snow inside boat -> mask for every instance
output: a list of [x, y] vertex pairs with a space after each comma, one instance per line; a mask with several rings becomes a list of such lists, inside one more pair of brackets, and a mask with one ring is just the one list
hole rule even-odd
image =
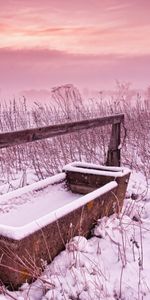
[[122, 207], [125, 194], [130, 174], [129, 170], [125, 168], [100, 166], [78, 162], [74, 162], [64, 167], [63, 172], [59, 174], [9, 193], [0, 196], [0, 254], [1, 258], [0, 269], [0, 278], [3, 282], [16, 288], [27, 280], [36, 279], [37, 271], [42, 269], [41, 261], [46, 261], [49, 263], [60, 251], [64, 249], [66, 242], [73, 236], [78, 235], [89, 236], [91, 230], [97, 219], [115, 212], [119, 213]]

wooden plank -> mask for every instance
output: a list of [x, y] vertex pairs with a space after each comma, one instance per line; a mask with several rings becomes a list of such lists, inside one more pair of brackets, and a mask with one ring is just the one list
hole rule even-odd
[[112, 130], [111, 134], [110, 143], [108, 148], [107, 159], [106, 165], [111, 166], [120, 166], [120, 146], [119, 148], [120, 142], [120, 134], [121, 128], [120, 123], [117, 123], [112, 125]]
[[68, 123], [61, 124], [48, 126], [46, 127], [36, 128], [18, 131], [14, 132], [2, 133], [0, 135], [0, 149], [21, 144], [35, 141], [47, 138], [50, 138], [58, 136], [75, 132], [80, 130], [93, 128], [96, 127], [112, 124], [119, 124], [124, 121], [124, 116], [123, 114], [119, 114], [117, 115], [113, 115], [105, 117], [92, 119], [85, 120]]

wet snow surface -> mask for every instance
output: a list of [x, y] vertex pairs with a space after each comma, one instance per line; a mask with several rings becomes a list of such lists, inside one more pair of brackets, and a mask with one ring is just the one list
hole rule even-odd
[[45, 270], [41, 277], [31, 285], [25, 283], [18, 292], [6, 292], [5, 296], [0, 296], [0, 300], [5, 299], [12, 299], [7, 295], [10, 293], [13, 299], [46, 300], [73, 300], [77, 299], [84, 300], [91, 300], [107, 299], [112, 300], [116, 299], [129, 300], [133, 299], [146, 300], [150, 299], [150, 213], [150, 193], [145, 178], [140, 174], [133, 173], [131, 177], [125, 202], [123, 211], [121, 215], [113, 215], [109, 218], [105, 217], [98, 221], [97, 225], [92, 233], [92, 237], [88, 240], [83, 237], [75, 237], [66, 245], [66, 249], [57, 256], [50, 265], [46, 266], [46, 262], [42, 262], [45, 264]]

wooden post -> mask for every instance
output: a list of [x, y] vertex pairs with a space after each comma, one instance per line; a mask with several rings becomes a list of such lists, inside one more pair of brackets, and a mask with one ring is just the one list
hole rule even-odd
[[111, 166], [120, 166], [120, 156], [121, 158], [120, 151], [120, 134], [121, 124], [120, 122], [112, 125], [112, 129], [110, 141], [108, 149], [106, 165]]

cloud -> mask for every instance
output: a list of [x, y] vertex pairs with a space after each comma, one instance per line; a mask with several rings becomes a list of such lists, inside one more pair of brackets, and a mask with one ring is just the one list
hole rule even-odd
[[83, 54], [120, 54], [129, 55], [150, 54], [150, 40], [147, 38], [150, 34], [150, 25], [142, 25], [144, 26], [137, 25], [131, 28], [123, 26], [118, 27], [116, 23], [107, 23], [100, 26], [75, 26], [65, 26], [60, 27], [54, 26], [55, 27], [29, 28], [19, 28], [15, 31], [8, 29], [9, 35], [5, 31], [0, 33], [0, 42], [1, 48], [10, 47], [15, 49], [19, 48], [22, 49], [26, 48], [31, 49], [36, 47], [41, 48], [54, 49], [58, 51], [63, 51], [72, 53]]
[[130, 1], [120, 0], [109, 0], [103, 1], [95, 0], [71, 1], [67, 0], [61, 1], [55, 0], [43, 0], [42, 3], [38, 0], [10, 0], [8, 1], [1, 1], [0, 42], [0, 48], [9, 47], [16, 49], [21, 48], [26, 48], [31, 49], [36, 47], [41, 48], [54, 49], [60, 51], [75, 53], [102, 54], [122, 54], [129, 55], [133, 54], [138, 55], [139, 53], [144, 54], [150, 53], [150, 41], [147, 39], [150, 34], [150, 27], [149, 14], [150, 2], [147, 0], [143, 1], [137, 0]]
[[131, 0], [107, 0], [103, 1], [95, 0], [78, 0], [74, 1], [66, 0], [62, 1], [58, 0], [21, 0], [14, 0], [4, 1], [0, 0], [1, 9], [0, 16], [0, 87], [11, 90], [31, 88], [47, 88], [54, 85], [72, 82], [80, 86], [88, 86], [99, 87], [99, 85], [108, 85], [116, 79], [121, 79], [129, 81], [134, 81], [141, 85], [149, 81], [150, 75], [149, 67], [150, 61], [149, 57], [150, 51], [150, 23], [149, 18], [150, 0]]

